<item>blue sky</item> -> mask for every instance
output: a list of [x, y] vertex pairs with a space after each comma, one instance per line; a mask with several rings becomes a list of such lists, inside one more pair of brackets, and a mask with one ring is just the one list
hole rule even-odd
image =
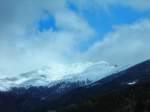
[[150, 52], [149, 54], [150, 44], [149, 46], [150, 38], [150, 0], [128, 0], [124, 1], [116, 0], [90, 0], [45, 0], [44, 2], [40, 0], [20, 0], [22, 1], [14, 0], [13, 2], [10, 0], [6, 0], [4, 1], [0, 1], [0, 25], [0, 52], [1, 50], [0, 59], [0, 73], [11, 74], [16, 74], [42, 67], [43, 66], [49, 66], [56, 63], [67, 64], [79, 62], [83, 63], [86, 62], [102, 61], [107, 61], [114, 64], [123, 65], [131, 65], [136, 63], [150, 58]]
[[[68, 2], [68, 4], [67, 4], [69, 9], [74, 12], [81, 16], [96, 32], [96, 33], [93, 38], [89, 40], [77, 47], [77, 48], [80, 52], [84, 52], [92, 45], [96, 42], [99, 41], [103, 40], [106, 34], [113, 31], [113, 27], [115, 26], [127, 24], [131, 24], [140, 19], [149, 18], [150, 16], [150, 15], [149, 11], [142, 12], [134, 9], [130, 7], [126, 6], [119, 5], [110, 7], [109, 11], [108, 11], [104, 9], [95, 10], [91, 9], [87, 9], [80, 11], [76, 5], [72, 3]], [[38, 28], [40, 32], [42, 32], [51, 29], [55, 31], [58, 30], [56, 26], [56, 22], [54, 17], [47, 12], [48, 13], [48, 17], [44, 19], [41, 19], [38, 23]]]

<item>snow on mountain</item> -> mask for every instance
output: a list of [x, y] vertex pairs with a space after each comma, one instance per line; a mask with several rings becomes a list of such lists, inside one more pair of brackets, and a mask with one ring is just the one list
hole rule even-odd
[[112, 65], [109, 63], [102, 61], [101, 62], [97, 62], [90, 65], [92, 66], [89, 66], [82, 72], [74, 76], [73, 80], [76, 80], [74, 79], [79, 80], [88, 80], [92, 82], [94, 82], [111, 74], [115, 72], [116, 72], [116, 66]]
[[6, 91], [12, 88], [13, 87], [21, 87], [40, 86], [51, 86], [60, 82], [75, 82], [84, 81], [84, 82], [88, 81], [93, 82], [100, 79], [105, 77], [117, 71], [117, 67], [109, 63], [104, 61], [100, 61], [100, 62], [91, 63], [93, 62], [80, 63], [76, 63], [69, 65], [67, 65], [55, 64], [49, 67], [44, 67], [40, 69], [25, 73], [11, 77], [4, 77], [0, 79], [0, 90], [5, 91]]
[[134, 85], [139, 81], [137, 80], [133, 80], [135, 81], [128, 82], [127, 85]]

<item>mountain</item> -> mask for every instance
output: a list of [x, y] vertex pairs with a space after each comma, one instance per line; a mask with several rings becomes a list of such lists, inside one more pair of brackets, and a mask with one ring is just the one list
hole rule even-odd
[[[23, 83], [26, 85], [31, 85], [28, 87], [24, 86], [15, 87], [8, 91], [4, 91], [0, 92], [0, 111], [5, 112], [63, 112], [100, 112], [98, 111], [107, 112], [129, 112], [128, 110], [129, 108], [130, 112], [138, 112], [137, 107], [141, 102], [145, 111], [139, 111], [142, 112], [147, 111], [148, 106], [150, 106], [150, 98], [149, 94], [150, 84], [150, 60], [146, 61], [141, 63], [122, 71], [116, 73], [118, 69], [116, 69], [114, 65], [113, 67], [109, 64], [102, 64], [104, 66], [99, 66], [100, 64], [95, 64], [91, 66], [86, 67], [81, 73], [73, 74], [69, 76], [63, 76], [63, 80], [56, 80], [54, 84], [54, 82], [44, 86], [32, 86], [33, 81], [29, 83]], [[27, 78], [32, 77], [31, 79], [33, 79], [34, 75], [28, 75], [32, 73], [28, 73], [22, 76]], [[101, 71], [103, 70], [105, 71], [101, 73], [106, 73], [105, 70], [108, 74], [101, 77], [99, 70]], [[46, 77], [38, 74], [37, 76], [40, 76], [39, 80]], [[110, 72], [110, 68], [115, 68]], [[94, 78], [89, 76], [94, 74]], [[106, 69], [99, 69], [101, 68], [106, 68]], [[16, 80], [15, 78], [10, 80]], [[133, 108], [130, 110], [129, 107]], [[109, 68], [107, 71], [107, 67]], [[146, 103], [142, 102], [146, 101]]]
[[[99, 99], [95, 101], [100, 104], [95, 106], [95, 108], [99, 108], [101, 111], [106, 112], [113, 112], [120, 109], [120, 107], [118, 107], [119, 103], [122, 105], [122, 109], [124, 109], [123, 104], [121, 103], [135, 103], [135, 105], [136, 106], [131, 108], [135, 110], [138, 108], [136, 105], [140, 105], [139, 104], [144, 102], [144, 100], [146, 101], [150, 101], [149, 88], [150, 90], [150, 60], [146, 60], [148, 61], [143, 62], [132, 67], [122, 71], [118, 73], [113, 74], [107, 77], [93, 83], [85, 87], [79, 88], [70, 92], [63, 96], [64, 97], [60, 100], [63, 101], [58, 103], [59, 106], [63, 105], [65, 107], [66, 104], [68, 108], [73, 105], [77, 107], [79, 110], [70, 111], [73, 112], [80, 112], [80, 107], [83, 109], [81, 112], [88, 112], [92, 111], [85, 108], [92, 105], [89, 104], [89, 101], [93, 101], [93, 99]], [[150, 102], [143, 104], [146, 107], [150, 106]], [[109, 108], [104, 110], [103, 106], [104, 107], [106, 108], [106, 103]], [[117, 110], [110, 110], [112, 109], [111, 106], [116, 109]], [[128, 100], [132, 102], [130, 102], [124, 101], [124, 100]], [[88, 102], [83, 104], [82, 104], [82, 101], [83, 102]], [[133, 112], [138, 112], [136, 111], [130, 111]], [[81, 104], [83, 105], [81, 105], [77, 106], [79, 104]], [[143, 111], [139, 111], [142, 112], [144, 112], [144, 108]], [[67, 110], [65, 110], [65, 112], [67, 112]], [[94, 109], [94, 107], [91, 108]], [[123, 112], [123, 110], [120, 111]], [[128, 112], [127, 109], [125, 112], [127, 111]], [[117, 104], [112, 104], [115, 103]], [[149, 110], [150, 112], [150, 107]]]
[[83, 82], [87, 82], [87, 84], [90, 82], [95, 82], [95, 81], [107, 76], [109, 74], [117, 71], [117, 67], [109, 63], [104, 61], [99, 61], [101, 62], [90, 63], [92, 62], [81, 63], [77, 63], [66, 66], [68, 67], [61, 65], [53, 65], [50, 67], [44, 67], [40, 69], [35, 70], [21, 74], [15, 76], [9, 77], [4, 77], [0, 79], [0, 89], [1, 91], [5, 91], [15, 88], [26, 87], [24, 88], [35, 87], [46, 86], [50, 87], [60, 83], [67, 83]]
[[[111, 73], [116, 72], [117, 68], [117, 67], [106, 62], [102, 61], [101, 62], [91, 63], [78, 63], [71, 65], [67, 69], [64, 67], [56, 66], [59, 68], [51, 67], [44, 67], [44, 68], [25, 73], [12, 77], [5, 77], [1, 79], [0, 80], [1, 88], [0, 100], [1, 98], [0, 106], [0, 110], [7, 109], [4, 111], [8, 112], [12, 111], [16, 112], [17, 109], [17, 111], [26, 112], [32, 112], [36, 108], [36, 112], [40, 112], [41, 108], [46, 108], [46, 106], [60, 98], [65, 94], [71, 91], [80, 87], [83, 87], [92, 83], [110, 74]], [[3, 108], [9, 105], [6, 104], [10, 104], [10, 108]], [[12, 103], [11, 105], [10, 103], [10, 98]], [[53, 75], [55, 76], [57, 77], [53, 77]]]

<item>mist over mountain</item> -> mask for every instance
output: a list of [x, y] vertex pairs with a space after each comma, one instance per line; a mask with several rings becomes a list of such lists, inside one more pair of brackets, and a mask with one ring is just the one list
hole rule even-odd
[[93, 63], [87, 62], [89, 63], [78, 63], [70, 65], [66, 68], [66, 66], [58, 66], [44, 67], [40, 69], [25, 73], [17, 75], [12, 77], [8, 77], [0, 78], [0, 83], [1, 85], [0, 90], [5, 91], [6, 91], [12, 88], [19, 87], [23, 87], [27, 88], [31, 86], [35, 87], [44, 86], [51, 86], [54, 84], [61, 82], [72, 82], [85, 81], [86, 83], [87, 79], [89, 82], [95, 82], [95, 81], [105, 77], [114, 72], [118, 72], [116, 71], [119, 70], [116, 66], [104, 61], [100, 61], [100, 62]]

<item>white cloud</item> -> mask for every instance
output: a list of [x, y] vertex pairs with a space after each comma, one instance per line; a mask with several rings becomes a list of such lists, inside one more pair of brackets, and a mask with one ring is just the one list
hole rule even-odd
[[[84, 44], [84, 42], [93, 37], [95, 33], [86, 20], [85, 20], [79, 15], [75, 12], [70, 10], [67, 5], [68, 0], [44, 0], [44, 2], [40, 0], [0, 0], [0, 72], [4, 72], [7, 74], [15, 74], [35, 69], [41, 66], [45, 65], [49, 65], [52, 63], [68, 63], [73, 61], [77, 59], [76, 56], [82, 58], [76, 49], [79, 45]], [[84, 60], [106, 60], [113, 63], [133, 63], [143, 59], [149, 58], [149, 38], [148, 40], [149, 32], [149, 28], [150, 24], [149, 20], [145, 20], [142, 22], [131, 25], [117, 27], [115, 32], [108, 34], [105, 40], [96, 44], [89, 50], [87, 54], [83, 54]], [[75, 2], [81, 9], [86, 8], [93, 10], [93, 8], [103, 8], [107, 9], [110, 6], [119, 4], [131, 7], [137, 10], [144, 11], [149, 10], [149, 0], [129, 0], [124, 1], [116, 0], [104, 0], [106, 1], [94, 0], [90, 1], [84, 0], [75, 0]], [[43, 32], [39, 32], [37, 28], [37, 24], [39, 20], [47, 17], [43, 11], [43, 10], [47, 10], [54, 18], [56, 23], [57, 31], [49, 30]]]
[[[93, 29], [91, 28], [85, 20], [74, 12], [73, 12], [67, 7], [67, 3], [63, 0], [45, 0], [44, 2], [40, 0], [14, 0], [13, 2], [10, 0], [0, 0], [0, 25], [1, 23], [0, 30], [0, 71], [9, 74], [15, 74], [35, 69], [41, 67], [39, 66], [48, 65], [52, 63], [63, 63], [67, 61], [70, 61], [74, 53], [76, 53], [73, 47], [77, 46], [85, 40], [89, 39], [94, 33]], [[47, 10], [54, 18], [56, 22], [56, 26], [59, 30], [58, 31], [48, 30], [44, 32], [39, 32], [36, 26], [39, 20], [48, 16], [43, 13], [43, 10]]]
[[115, 63], [121, 65], [132, 65], [150, 58], [150, 51], [149, 53], [150, 47], [150, 43], [149, 45], [150, 40], [149, 35], [150, 37], [150, 20], [146, 19], [144, 20], [142, 20], [130, 25], [126, 25], [118, 26], [113, 30], [116, 30], [110, 33], [105, 37], [103, 41], [98, 42], [89, 49], [87, 53], [82, 57], [87, 60], [90, 60], [94, 61], [101, 60], [105, 60], [115, 64]]
[[71, 2], [72, 2], [78, 6], [76, 7], [79, 7], [81, 9], [89, 9], [87, 10], [91, 9], [88, 7], [92, 7], [96, 9], [97, 9], [101, 8], [99, 9], [104, 9], [108, 10], [111, 6], [120, 5], [129, 7], [139, 11], [145, 11], [150, 10], [150, 6], [149, 3], [150, 5], [150, 0], [90, 0], [92, 1], [88, 0], [90, 1], [86, 0], [75, 0], [77, 1], [67, 0]]

